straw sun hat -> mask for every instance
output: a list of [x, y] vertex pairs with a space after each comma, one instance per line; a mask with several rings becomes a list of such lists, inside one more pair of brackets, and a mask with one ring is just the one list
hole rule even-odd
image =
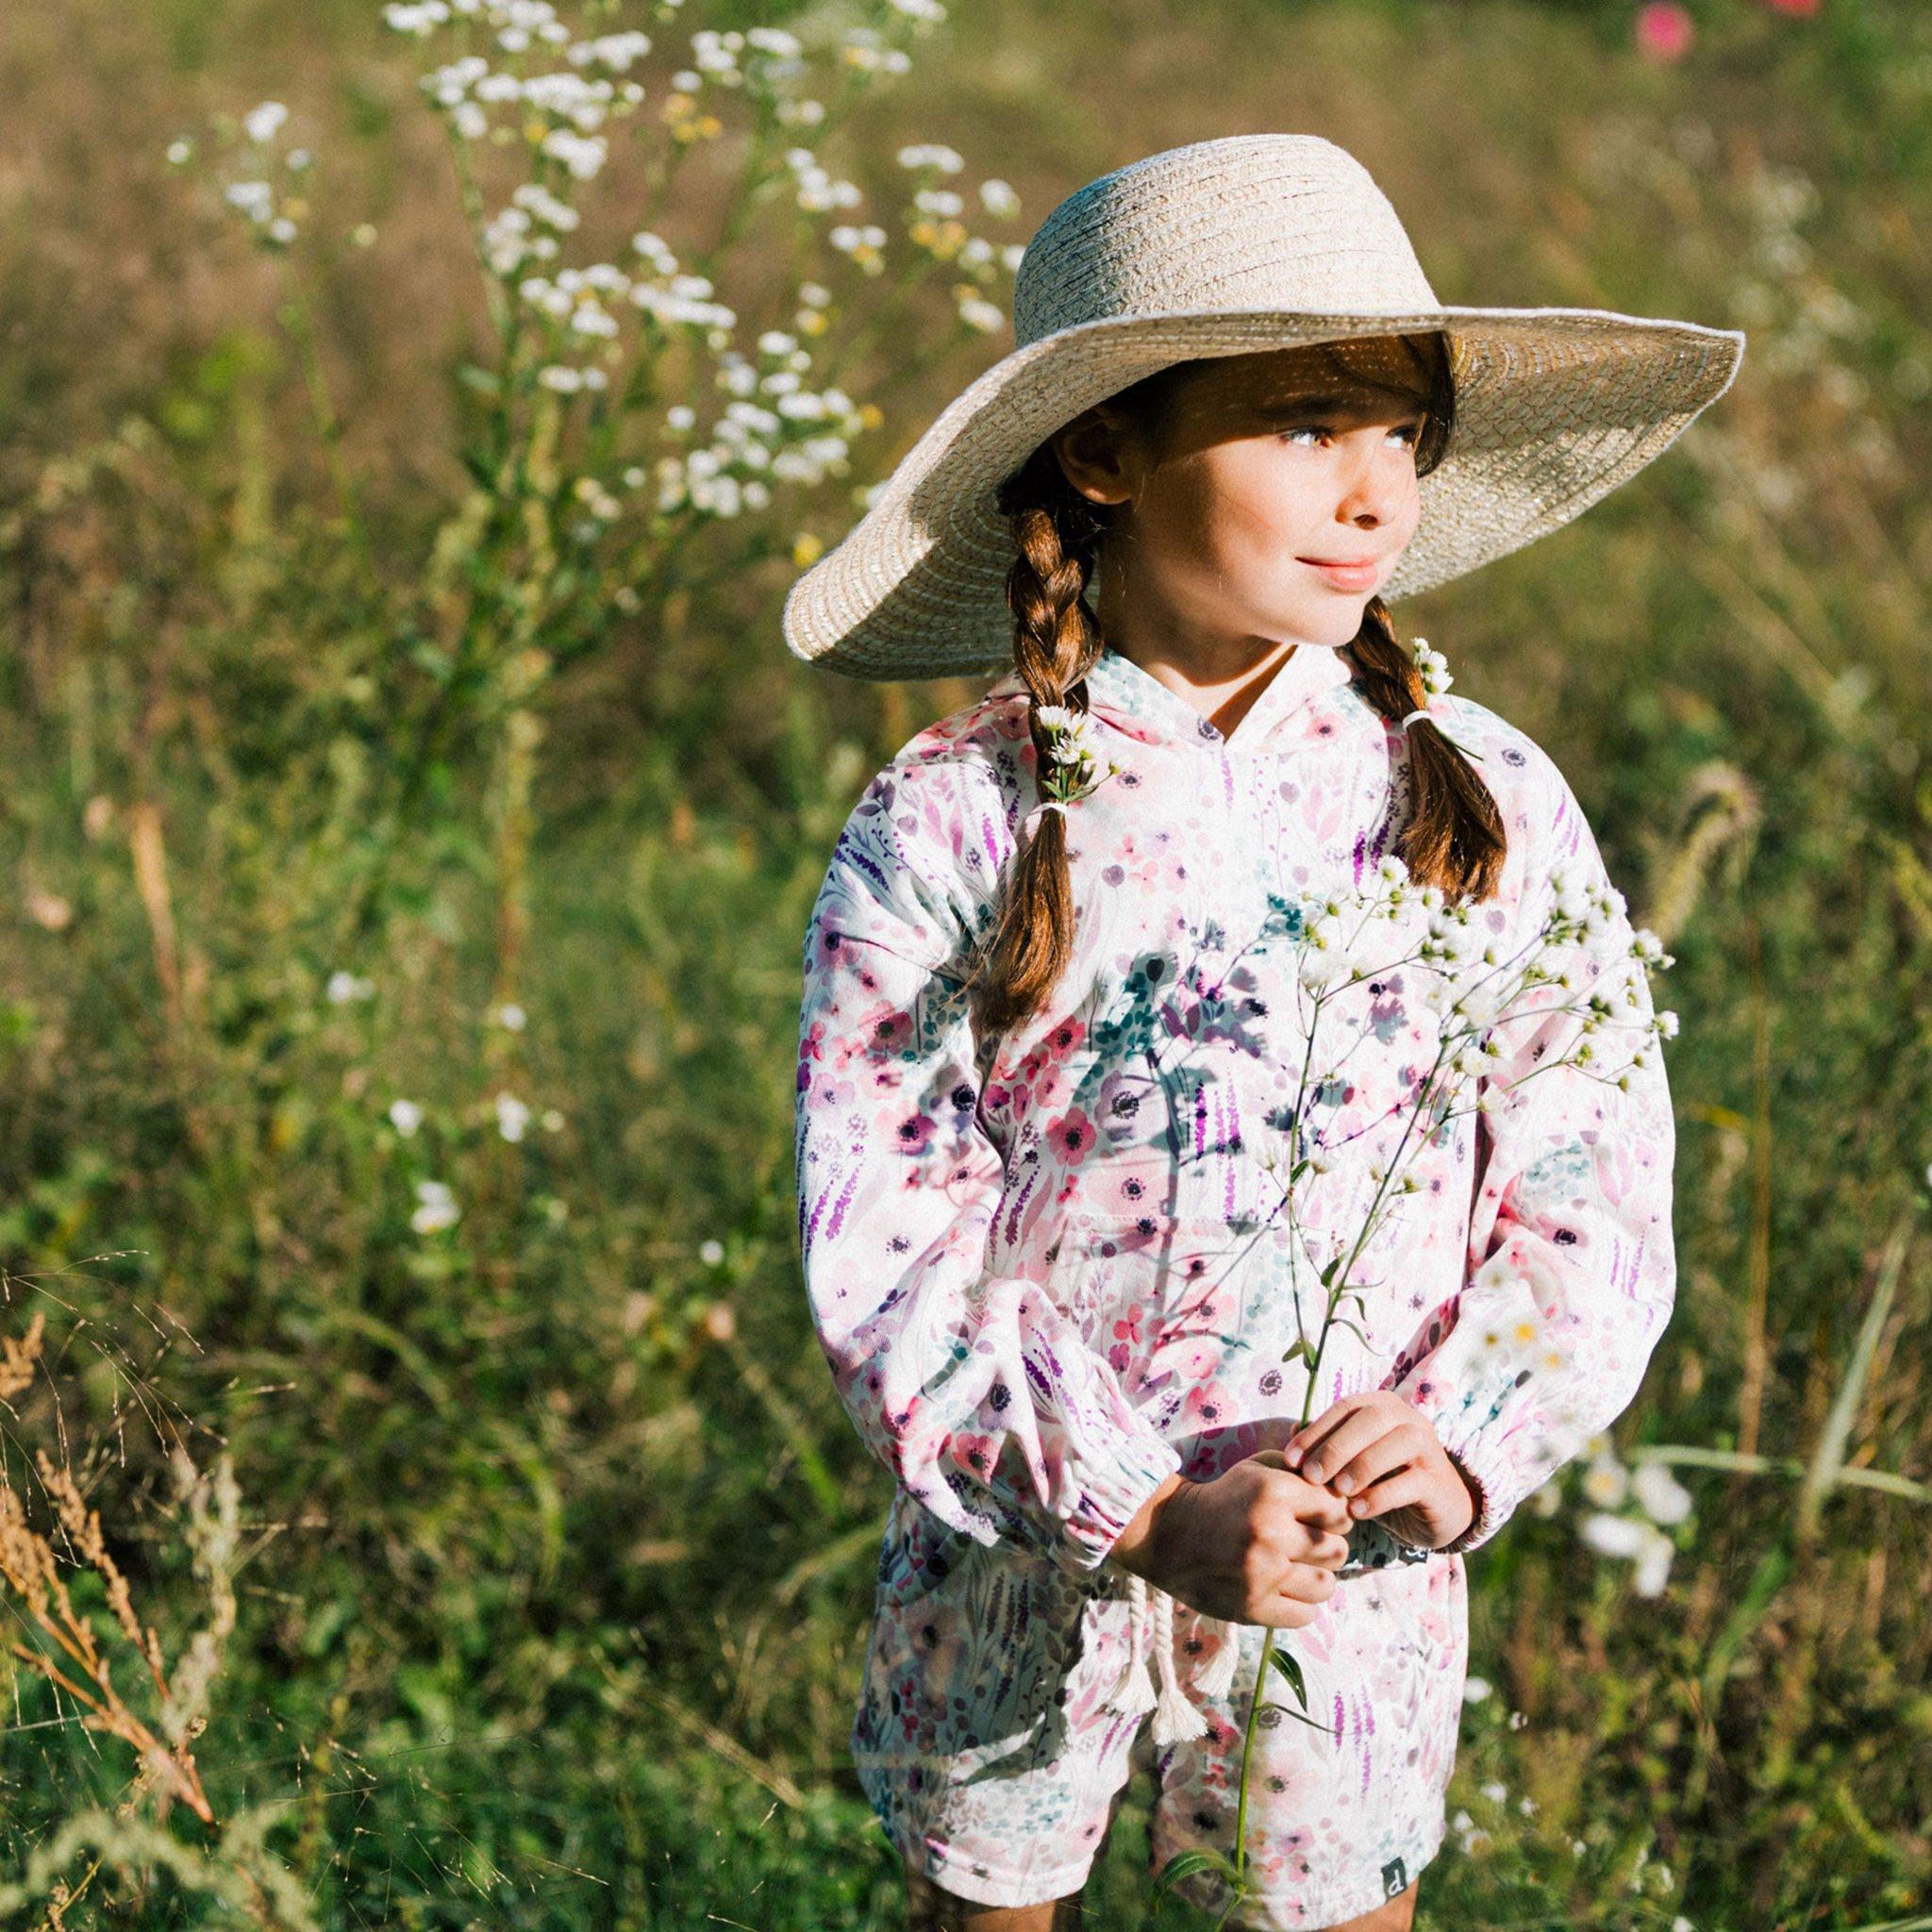
[[1005, 589], [1016, 544], [994, 491], [1043, 440], [1094, 404], [1174, 361], [1353, 337], [1445, 331], [1457, 401], [1449, 444], [1440, 463], [1420, 479], [1421, 522], [1380, 593], [1386, 600], [1438, 586], [1557, 529], [1657, 458], [1730, 385], [1742, 357], [1743, 332], [1595, 309], [1443, 306], [1436, 300], [1394, 208], [1359, 161], [1325, 138], [1266, 133], [1210, 140], [1161, 151], [1097, 178], [1055, 207], [1026, 247], [1016, 274], [1013, 349], [955, 398], [897, 465], [863, 519], [794, 583], [782, 611], [786, 644], [795, 656], [856, 678], [902, 679], [993, 671], [1012, 664], [1012, 621]]

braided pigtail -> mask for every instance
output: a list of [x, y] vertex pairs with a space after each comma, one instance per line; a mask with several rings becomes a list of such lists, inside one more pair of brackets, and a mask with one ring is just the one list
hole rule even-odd
[[[1043, 797], [1055, 735], [1041, 715], [1042, 708], [1058, 707], [1085, 713], [1085, 675], [1104, 647], [1098, 627], [1084, 600], [1104, 524], [1103, 514], [1068, 483], [1050, 444], [1045, 444], [999, 490], [999, 507], [1011, 522], [1017, 551], [1006, 586], [1014, 619], [1014, 662], [1028, 692], [1028, 719], [1040, 790]], [[1002, 1033], [1038, 1010], [1066, 969], [1074, 938], [1074, 907], [1068, 864], [1066, 813], [1042, 810], [1009, 873], [1000, 915], [969, 976], [977, 1024], [989, 1033]]]
[[[1407, 729], [1407, 812], [1394, 847], [1418, 885], [1436, 885], [1450, 901], [1480, 901], [1491, 897], [1499, 886], [1507, 839], [1500, 808], [1466, 754], [1427, 717], [1414, 720]], [[1391, 725], [1429, 701], [1418, 662], [1397, 642], [1388, 608], [1378, 596], [1365, 605], [1361, 630], [1345, 650], [1357, 691]]]

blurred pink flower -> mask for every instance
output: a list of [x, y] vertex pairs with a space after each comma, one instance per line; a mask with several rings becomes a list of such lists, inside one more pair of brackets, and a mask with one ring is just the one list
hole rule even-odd
[[1635, 38], [1639, 53], [1646, 58], [1663, 61], [1675, 61], [1689, 50], [1694, 36], [1693, 22], [1686, 8], [1673, 0], [1654, 0], [1639, 8], [1635, 24]]

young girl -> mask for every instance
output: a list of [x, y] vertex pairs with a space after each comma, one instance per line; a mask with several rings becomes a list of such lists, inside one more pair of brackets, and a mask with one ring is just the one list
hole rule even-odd
[[[1363, 1040], [1314, 1103], [1332, 1164], [1286, 1228], [1276, 1162], [1307, 1044], [1292, 948], [1266, 939], [1283, 897], [1356, 894], [1388, 855], [1479, 914], [1507, 951], [1540, 930], [1556, 869], [1607, 886], [1585, 815], [1550, 757], [1493, 710], [1427, 690], [1387, 605], [1550, 532], [1663, 450], [1736, 373], [1740, 335], [1596, 311], [1442, 308], [1392, 210], [1358, 163], [1325, 140], [1259, 135], [1172, 149], [1101, 178], [1054, 209], [1022, 258], [1014, 311], [1021, 346], [962, 394], [903, 461], [858, 529], [797, 584], [785, 610], [791, 650], [854, 676], [906, 677], [1010, 666], [981, 697], [915, 735], [864, 790], [838, 843], [807, 931], [796, 1128], [803, 1270], [815, 1325], [853, 1423], [896, 1480], [852, 1747], [861, 1783], [905, 1860], [916, 1924], [1046, 1929], [1091, 1873], [1151, 1707], [1157, 1866], [1192, 1845], [1234, 1855], [1238, 1785], [1258, 1649], [1273, 1627], [1305, 1674], [1310, 1721], [1258, 1714], [1244, 1835], [1256, 1927], [1408, 1926], [1420, 1870], [1441, 1847], [1468, 1652], [1464, 1562], [1553, 1467], [1628, 1406], [1673, 1304], [1672, 1108], [1656, 1055], [1622, 1088], [1544, 1057], [1557, 1023], [1524, 1033], [1486, 1076], [1501, 1099], [1415, 1161], [1420, 1191], [1361, 1257], [1362, 1319], [1324, 1349], [1315, 1388], [1293, 1357], [1300, 1284], [1358, 1230], [1433, 1024], [1394, 975], [1341, 995]], [[1563, 1339], [1560, 1370], [1500, 1382], [1485, 1340], [1527, 1316]], [[1225, 1897], [1204, 1874], [1182, 1888], [1204, 1905]]]

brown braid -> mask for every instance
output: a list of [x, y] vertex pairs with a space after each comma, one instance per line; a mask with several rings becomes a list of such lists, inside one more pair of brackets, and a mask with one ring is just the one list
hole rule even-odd
[[[1085, 675], [1103, 651], [1102, 633], [1084, 600], [1105, 523], [1097, 508], [1069, 484], [1049, 443], [1043, 443], [1001, 493], [1001, 507], [1012, 521], [1018, 551], [1007, 579], [1008, 599], [1015, 617], [1014, 660], [1029, 693], [1028, 719], [1038, 774], [1046, 772], [1049, 735], [1038, 718], [1041, 706], [1063, 705], [1086, 710]], [[1064, 812], [1043, 812], [1008, 876], [1002, 914], [970, 975], [977, 1024], [987, 1033], [1000, 1034], [1037, 1009], [1061, 975], [1072, 948], [1074, 923]]]
[[[1048, 738], [1036, 714], [1042, 704], [1086, 709], [1085, 675], [1105, 647], [1097, 621], [1084, 600], [1109, 514], [1071, 485], [1048, 439], [1000, 488], [997, 504], [1013, 527], [1017, 554], [1008, 577], [1008, 598], [1015, 619], [1013, 660], [1029, 694], [1028, 719], [1038, 772], [1044, 774]], [[1068, 864], [1065, 813], [1043, 812], [1008, 877], [1001, 913], [970, 974], [976, 1023], [983, 1032], [1002, 1034], [1039, 1009], [1065, 972], [1074, 938], [1074, 908]], [[1407, 729], [1408, 811], [1393, 847], [1418, 884], [1437, 886], [1451, 902], [1487, 900], [1498, 888], [1507, 844], [1502, 816], [1492, 795], [1464, 754], [1424, 718]], [[1398, 641], [1387, 607], [1378, 596], [1366, 604], [1360, 631], [1345, 649], [1357, 691], [1391, 725], [1428, 700], [1419, 666]], [[1436, 332], [1405, 340], [1424, 367], [1429, 414], [1416, 449], [1419, 475], [1440, 463], [1452, 426], [1454, 396], [1445, 340]], [[1108, 405], [1158, 441], [1174, 389], [1196, 362], [1170, 364], [1108, 400]], [[1347, 343], [1324, 344], [1331, 360], [1347, 368]]]

